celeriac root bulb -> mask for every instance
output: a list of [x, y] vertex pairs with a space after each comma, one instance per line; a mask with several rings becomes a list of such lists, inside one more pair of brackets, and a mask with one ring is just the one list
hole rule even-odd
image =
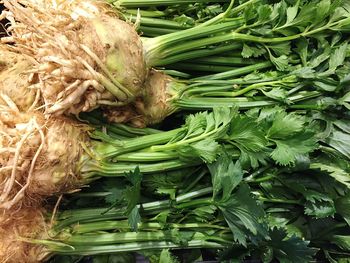
[[40, 106], [40, 90], [36, 88], [34, 84], [36, 75], [26, 73], [33, 67], [32, 61], [27, 56], [23, 55], [13, 52], [5, 45], [0, 45], [0, 104], [6, 105], [12, 101], [14, 102], [13, 107], [18, 107], [19, 110], [23, 111], [27, 111], [35, 108]]
[[125, 108], [123, 112], [120, 112], [119, 108], [109, 108], [104, 110], [104, 116], [111, 122], [117, 122], [121, 120], [137, 127], [145, 127], [150, 125], [159, 123], [165, 119], [168, 116], [176, 111], [176, 108], [174, 102], [178, 96], [180, 90], [184, 89], [186, 85], [162, 72], [154, 69], [151, 69], [148, 77], [145, 82], [144, 88], [141, 96], [137, 98], [133, 104]]
[[33, 58], [36, 62], [31, 72], [37, 74], [38, 78], [37, 82], [44, 100], [47, 114], [60, 115], [64, 113], [78, 114], [83, 111], [90, 111], [101, 105], [109, 105], [118, 106], [127, 104], [140, 94], [147, 72], [144, 60], [142, 45], [140, 38], [134, 28], [127, 23], [117, 18], [110, 7], [98, 1], [82, 0], [71, 0], [67, 1], [51, 0], [3, 0], [6, 9], [1, 16], [10, 20], [9, 37], [3, 37], [0, 41], [14, 44], [15, 50]]
[[45, 197], [75, 189], [80, 186], [79, 175], [79, 165], [84, 151], [82, 145], [87, 139], [87, 131], [89, 128], [83, 124], [79, 124], [67, 118], [61, 117], [45, 119], [41, 112], [21, 112], [14, 108], [10, 106], [0, 104], [0, 209], [9, 209], [15, 206], [27, 205], [31, 205], [33, 201], [37, 202]]
[[152, 124], [159, 123], [176, 110], [175, 106], [173, 105], [172, 101], [178, 94], [178, 90], [183, 88], [186, 85], [181, 83], [164, 73], [153, 69], [150, 74], [146, 81], [145, 85], [145, 89], [143, 91], [142, 97], [135, 102], [135, 106], [138, 112], [144, 117], [146, 126]]
[[44, 211], [41, 207], [32, 206], [34, 207], [24, 207], [18, 210], [14, 210], [9, 213], [4, 213], [0, 209], [0, 262], [5, 263], [36, 263], [41, 262], [46, 258], [48, 254], [43, 246], [36, 244], [25, 242], [23, 238], [38, 238], [47, 236], [46, 233], [46, 223], [43, 215]]

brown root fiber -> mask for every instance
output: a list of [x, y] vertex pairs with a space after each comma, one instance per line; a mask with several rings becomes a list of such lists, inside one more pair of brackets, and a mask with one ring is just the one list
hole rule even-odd
[[142, 128], [146, 127], [147, 124], [146, 124], [144, 116], [137, 112], [137, 110], [134, 105], [129, 105], [127, 106], [115, 108], [111, 107], [103, 109], [103, 114], [104, 116], [109, 122], [114, 123], [126, 123], [134, 127]]
[[11, 99], [21, 111], [26, 111], [30, 109], [36, 107], [40, 97], [38, 93], [40, 91], [32, 85], [34, 81], [35, 76], [27, 73], [33, 65], [32, 61], [27, 57], [11, 51], [4, 45], [0, 45], [0, 104], [6, 104], [9, 102], [7, 98], [8, 97], [12, 98]]
[[42, 262], [48, 254], [44, 247], [26, 242], [23, 241], [24, 238], [37, 238], [44, 237], [46, 231], [45, 226], [45, 221], [42, 208], [36, 207], [24, 207], [20, 209], [12, 211], [9, 213], [0, 210], [0, 263], [35, 263]]
[[53, 119], [46, 120], [41, 112], [29, 113], [24, 113], [0, 104], [0, 208], [9, 209], [17, 204], [28, 206], [37, 201], [48, 196], [68, 191], [76, 188], [80, 185], [79, 170], [79, 165], [84, 152], [82, 145], [87, 142], [86, 131], [88, 128], [84, 125], [78, 124], [69, 119], [61, 117]]
[[140, 92], [147, 74], [141, 41], [134, 28], [126, 22], [120, 20], [112, 13], [112, 9], [103, 2], [88, 0], [55, 1], [49, 0], [34, 1], [20, 0], [4, 0], [4, 5], [8, 9], [3, 16], [9, 20], [11, 25], [8, 29], [11, 36], [2, 38], [2, 42], [12, 43], [17, 51], [33, 58], [36, 62], [35, 66], [32, 71], [38, 75], [38, 83], [45, 105], [47, 114], [60, 115], [64, 113], [78, 114], [83, 111], [90, 111], [102, 105], [125, 105], [134, 99]]

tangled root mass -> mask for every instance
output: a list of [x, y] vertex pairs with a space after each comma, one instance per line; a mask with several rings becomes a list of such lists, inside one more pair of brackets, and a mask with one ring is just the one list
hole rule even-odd
[[9, 107], [5, 105], [0, 105], [0, 209], [9, 209], [15, 206], [30, 205], [45, 197], [74, 189], [80, 185], [79, 170], [79, 164], [83, 155], [83, 149], [81, 145], [86, 141], [86, 127], [63, 117], [46, 120], [41, 112], [21, 112]]
[[127, 104], [135, 98], [140, 92], [147, 74], [146, 67], [144, 61], [141, 40], [132, 26], [116, 17], [108, 6], [98, 1], [82, 0], [59, 1], [45, 0], [32, 1], [20, 0], [5, 0], [4, 3], [7, 10], [1, 15], [11, 21], [11, 26], [7, 29], [12, 36], [2, 38], [1, 41], [13, 43], [17, 51], [33, 58], [36, 62], [35, 66], [32, 71], [38, 75], [38, 82], [45, 105], [47, 114], [60, 115], [64, 113], [78, 114], [83, 111], [90, 111], [101, 105], [109, 105], [118, 106]]

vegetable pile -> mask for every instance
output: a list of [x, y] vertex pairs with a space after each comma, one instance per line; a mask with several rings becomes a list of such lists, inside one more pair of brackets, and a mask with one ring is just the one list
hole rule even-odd
[[88, 0], [51, 1], [45, 0], [3, 0], [5, 10], [0, 17], [5, 20], [6, 33], [0, 40], [0, 262], [77, 262], [85, 256], [92, 256], [93, 262], [135, 262], [134, 252], [142, 254], [152, 262], [194, 262], [207, 259], [228, 262], [251, 260], [266, 262], [347, 262], [350, 257], [350, 118], [349, 114], [350, 52], [350, 4], [346, 0], [283, 1], [250, 0], [246, 1], [212, 0], [139, 0], [96, 1]]

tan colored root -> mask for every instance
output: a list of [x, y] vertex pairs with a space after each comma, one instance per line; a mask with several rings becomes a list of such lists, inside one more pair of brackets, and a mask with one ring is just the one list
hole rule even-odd
[[83, 148], [80, 143], [86, 143], [87, 138], [86, 132], [89, 128], [81, 124], [78, 124], [69, 119], [60, 117], [56, 119], [45, 119], [43, 115], [39, 112], [30, 112], [26, 113], [18, 111], [4, 105], [0, 105], [0, 149], [6, 149], [0, 152], [0, 209], [10, 209], [15, 206], [30, 205], [34, 202], [39, 201], [46, 197], [75, 189], [80, 186], [79, 169], [79, 164], [84, 153]]
[[24, 242], [24, 238], [45, 238], [46, 228], [45, 220], [43, 214], [43, 209], [38, 206], [34, 206], [32, 207], [23, 207], [20, 209], [8, 211], [0, 210], [0, 263], [35, 263], [42, 262], [47, 257], [48, 253], [42, 246]]
[[40, 103], [40, 90], [36, 88], [33, 84], [35, 77], [34, 75], [27, 72], [33, 67], [34, 63], [31, 58], [17, 53], [11, 50], [11, 46], [4, 45], [0, 45], [0, 104], [7, 105], [12, 101], [15, 103], [10, 106], [13, 107], [17, 106], [19, 110], [24, 111], [30, 110], [36, 108]]
[[[32, 1], [20, 0], [3, 0], [4, 4], [8, 11], [2, 15], [10, 19], [11, 25], [7, 30], [11, 33], [11, 38], [2, 38], [1, 41], [15, 43], [14, 48], [19, 52], [32, 57], [37, 62], [32, 72], [38, 74], [38, 83], [44, 102], [47, 114], [61, 115], [63, 113], [77, 114], [82, 111], [90, 111], [98, 107], [102, 97], [107, 97], [113, 102], [130, 101], [142, 86], [145, 77], [147, 73], [143, 60], [141, 41], [136, 33], [128, 24], [116, 18], [111, 9], [102, 1], [80, 0], [67, 1], [49, 0]], [[121, 65], [127, 65], [131, 56], [136, 57], [127, 68], [110, 68], [107, 60], [114, 61], [113, 53], [118, 55]], [[115, 29], [113, 33], [97, 33], [96, 28], [101, 24], [105, 26], [110, 23], [110, 29]], [[119, 40], [120, 34], [128, 30], [134, 33], [128, 38]], [[125, 45], [127, 50], [121, 51]], [[105, 87], [113, 91], [113, 95]], [[117, 41], [113, 42], [113, 36]]]
[[125, 123], [130, 125], [134, 127], [142, 128], [146, 127], [146, 124], [144, 116], [137, 112], [136, 108], [132, 105], [127, 105], [129, 106], [119, 107], [107, 107], [103, 109], [103, 114], [104, 116], [109, 122], [114, 123]]
[[36, 120], [31, 120], [27, 128], [27, 130], [22, 137], [18, 143], [16, 147], [16, 148], [13, 160], [12, 169], [10, 178], [5, 179], [4, 186], [3, 190], [0, 196], [0, 203], [1, 205], [5, 205], [3, 202], [7, 199], [13, 187], [16, 180], [16, 173], [21, 151], [23, 146], [25, 142], [28, 138], [34, 131], [33, 126], [31, 122]]
[[133, 103], [123, 107], [114, 107], [104, 108], [104, 117], [106, 117], [109, 122], [126, 123], [135, 127], [144, 127], [159, 123], [176, 110], [171, 102], [178, 94], [177, 89], [181, 89], [184, 85], [162, 72], [152, 69], [150, 72], [148, 77], [145, 82], [142, 96], [138, 97]]
[[171, 103], [171, 101], [177, 94], [176, 90], [178, 85], [179, 86], [183, 85], [164, 73], [153, 69], [150, 72], [149, 76], [146, 81], [143, 96], [135, 101], [135, 107], [137, 112], [143, 117], [145, 125], [150, 125], [154, 124], [159, 123], [175, 111], [174, 107]]
[[[41, 142], [38, 148], [35, 153], [30, 165], [25, 185], [17, 192], [10, 202], [2, 204], [4, 205], [2, 206], [6, 208], [10, 208], [12, 207], [16, 204], [20, 202], [21, 199], [25, 197], [25, 192], [30, 185], [32, 180], [33, 174], [38, 157], [39, 157], [44, 145], [45, 140], [45, 136], [41, 127], [35, 122], [34, 121], [34, 125], [40, 134]], [[14, 166], [12, 171], [16, 171], [16, 166]], [[1, 198], [0, 196], [0, 200], [1, 202]]]

